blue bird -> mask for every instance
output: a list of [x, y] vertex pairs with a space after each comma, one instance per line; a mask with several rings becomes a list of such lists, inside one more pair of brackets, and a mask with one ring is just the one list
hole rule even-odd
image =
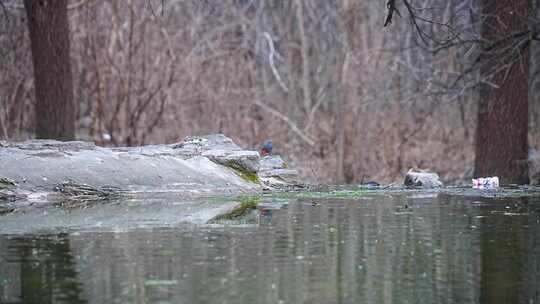
[[262, 143], [261, 150], [260, 152], [261, 156], [266, 156], [272, 153], [273, 145], [272, 140], [267, 140]]

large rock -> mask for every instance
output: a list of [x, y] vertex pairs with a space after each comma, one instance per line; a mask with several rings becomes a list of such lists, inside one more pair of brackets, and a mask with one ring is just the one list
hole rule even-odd
[[[51, 198], [69, 196], [93, 201], [111, 197], [108, 192], [173, 191], [187, 197], [225, 195], [260, 191], [269, 187], [270, 183], [263, 187], [260, 176], [271, 180], [279, 179], [281, 183], [286, 184], [290, 181], [296, 182], [295, 171], [271, 171], [277, 169], [285, 169], [284, 165], [268, 167], [268, 162], [261, 161], [258, 152], [243, 150], [230, 139], [221, 134], [196, 137], [187, 137], [183, 142], [170, 145], [153, 145], [137, 147], [103, 148], [84, 142], [65, 142], [46, 140], [34, 140], [16, 143], [0, 142], [0, 200], [10, 201], [23, 197], [47, 200]], [[49, 195], [34, 195], [35, 191]], [[266, 169], [259, 172], [262, 163]]]
[[269, 155], [264, 157], [260, 161], [260, 170], [258, 174], [261, 180], [265, 186], [272, 188], [280, 189], [284, 189], [302, 187], [303, 185], [300, 181], [298, 174], [296, 170], [289, 169], [287, 163], [278, 155]]
[[417, 171], [413, 169], [410, 169], [405, 176], [404, 185], [408, 187], [434, 188], [442, 187], [443, 185], [439, 178], [439, 175], [436, 173], [425, 171]]
[[260, 166], [260, 170], [262, 171], [266, 171], [276, 169], [286, 169], [288, 166], [286, 162], [278, 155], [268, 155], [262, 158], [261, 157]]
[[[253, 170], [255, 166], [247, 161], [257, 157], [248, 157], [251, 153], [242, 154], [237, 145], [222, 135], [203, 137], [198, 140], [191, 138], [182, 144], [119, 148], [104, 148], [83, 142], [65, 142], [46, 140], [34, 140], [16, 143], [1, 142], [0, 151], [0, 179], [3, 186], [17, 184], [16, 190], [45, 191], [54, 192], [54, 188], [67, 182], [82, 185], [88, 185], [97, 189], [105, 187], [114, 187], [126, 190], [160, 189], [177, 191], [187, 196], [217, 195], [234, 193], [260, 191], [262, 186], [240, 176], [236, 171], [200, 155], [202, 150], [209, 150], [215, 147], [231, 149], [236, 151], [231, 155], [238, 157], [239, 163]], [[176, 149], [193, 150], [191, 157], [179, 156]]]

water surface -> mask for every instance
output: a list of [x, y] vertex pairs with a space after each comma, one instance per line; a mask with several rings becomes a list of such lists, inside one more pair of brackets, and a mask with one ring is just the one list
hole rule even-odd
[[[375, 192], [368, 195], [293, 195], [264, 196], [261, 200], [261, 213], [242, 220], [206, 224], [197, 217], [193, 221], [183, 215], [181, 202], [163, 202], [157, 207], [156, 202], [138, 205], [132, 202], [124, 208], [109, 206], [91, 210], [49, 211], [60, 225], [38, 223], [43, 214], [8, 214], [0, 217], [0, 303], [540, 303], [540, 200], [539, 196], [516, 197], [494, 196], [487, 198], [429, 192]], [[206, 203], [214, 210], [220, 203], [214, 200]], [[95, 225], [96, 218], [106, 218], [103, 225]], [[174, 221], [175, 214], [182, 214], [182, 220]], [[84, 213], [92, 220], [84, 222]], [[22, 229], [13, 229], [18, 221]]]

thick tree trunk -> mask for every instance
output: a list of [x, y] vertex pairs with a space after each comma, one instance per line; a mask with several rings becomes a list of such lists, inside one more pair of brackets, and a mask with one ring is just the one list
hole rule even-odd
[[[484, 52], [483, 56], [488, 56], [487, 63], [482, 71], [482, 75], [485, 80], [493, 70], [494, 65], [500, 66], [512, 63], [510, 70], [500, 69], [494, 77], [490, 79], [492, 85], [486, 85], [481, 89], [476, 138], [476, 149], [475, 176], [499, 176], [504, 184], [516, 183], [525, 184], [529, 183], [527, 159], [528, 155], [528, 95], [529, 51], [527, 44], [514, 45], [515, 41], [511, 39], [504, 41], [500, 39], [517, 32], [527, 31], [527, 19], [530, 9], [528, 0], [501, 0], [495, 1], [485, 0], [484, 16], [488, 16], [484, 22], [482, 32], [483, 38], [491, 42], [497, 41], [501, 42], [496, 47], [489, 50], [490, 54]], [[502, 54], [504, 48], [514, 48], [512, 59], [499, 58], [498, 54]]]
[[69, 31], [67, 11], [67, 0], [23, 0], [28, 18], [34, 72], [36, 103], [35, 109], [36, 123], [36, 137], [65, 140], [71, 140], [75, 138], [75, 110], [73, 96], [72, 77], [70, 63], [70, 52]]

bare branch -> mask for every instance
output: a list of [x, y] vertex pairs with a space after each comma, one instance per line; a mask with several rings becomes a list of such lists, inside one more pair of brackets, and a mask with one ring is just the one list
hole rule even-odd
[[254, 104], [260, 107], [264, 110], [270, 113], [280, 119], [288, 125], [292, 131], [298, 135], [301, 139], [311, 147], [315, 147], [315, 141], [303, 132], [300, 129], [291, 119], [280, 112], [272, 108], [259, 100], [253, 100]]
[[282, 89], [286, 92], [288, 92], [288, 88], [287, 87], [284, 83], [275, 66], [274, 61], [274, 54], [277, 53], [275, 50], [272, 38], [268, 32], [264, 32], [263, 35], [266, 39], [268, 43], [270, 49], [269, 58], [269, 62], [273, 73], [276, 79], [280, 85]]
[[6, 6], [4, 5], [3, 0], [0, 0], [0, 7], [1, 7], [6, 18], [7, 19], [9, 19], [7, 12]]
[[388, 0], [386, 5], [388, 9], [383, 28], [384, 27], [385, 27], [392, 23], [392, 21], [394, 13], [397, 13], [401, 18], [401, 15], [399, 11], [397, 10], [395, 2], [397, 1], [395, 0]]

